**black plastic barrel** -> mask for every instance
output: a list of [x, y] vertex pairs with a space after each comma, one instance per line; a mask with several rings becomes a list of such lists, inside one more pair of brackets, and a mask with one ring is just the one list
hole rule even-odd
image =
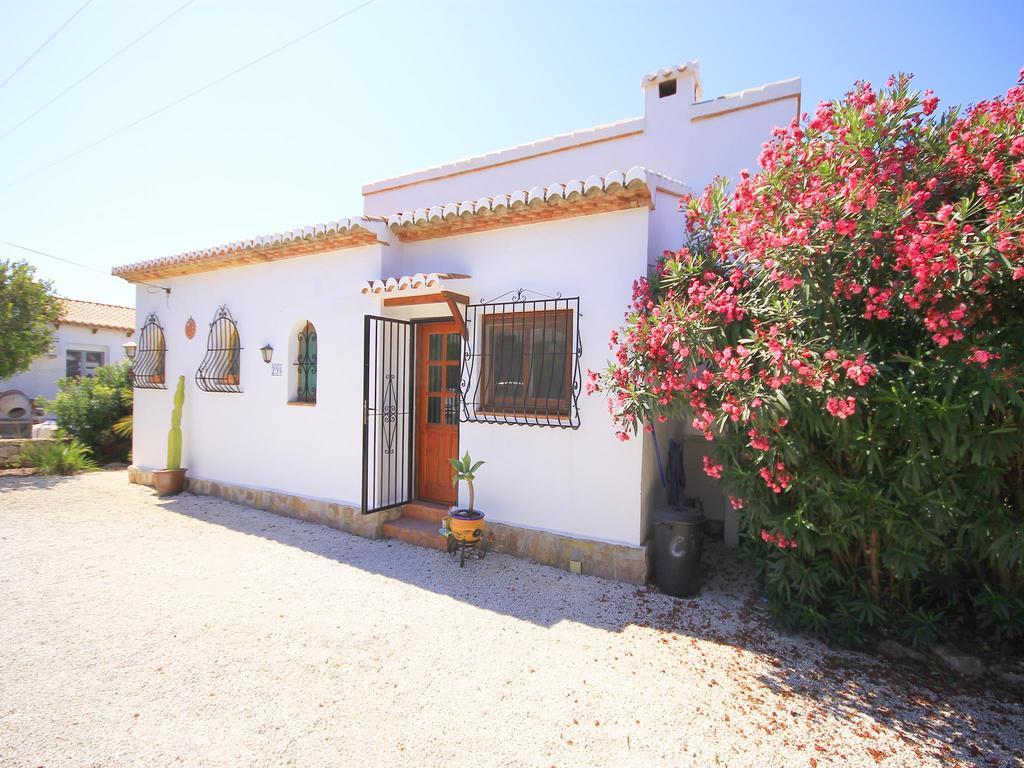
[[700, 592], [700, 563], [703, 540], [702, 531], [705, 519], [702, 511], [694, 506], [688, 505], [681, 507], [668, 507], [656, 511], [654, 517], [654, 580], [660, 591], [678, 597], [692, 597]]

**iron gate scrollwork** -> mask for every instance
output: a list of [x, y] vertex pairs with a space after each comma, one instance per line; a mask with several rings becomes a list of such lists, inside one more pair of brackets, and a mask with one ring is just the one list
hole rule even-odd
[[413, 468], [414, 424], [412, 419], [414, 371], [413, 363], [414, 339], [411, 322], [367, 315], [364, 328], [363, 428], [362, 449], [362, 512], [369, 513], [397, 506], [413, 500]]

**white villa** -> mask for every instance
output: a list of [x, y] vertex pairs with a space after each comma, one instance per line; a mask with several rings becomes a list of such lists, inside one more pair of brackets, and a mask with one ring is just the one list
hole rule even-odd
[[0, 380], [0, 393], [6, 390], [18, 390], [31, 399], [56, 397], [58, 380], [66, 377], [91, 376], [97, 367], [118, 362], [124, 359], [123, 345], [135, 331], [135, 308], [66, 298], [61, 300], [62, 310], [50, 349], [34, 361], [29, 369], [6, 380]]
[[[583, 393], [586, 371], [606, 366], [609, 334], [622, 320], [634, 280], [685, 237], [677, 199], [714, 178], [752, 167], [773, 126], [788, 125], [800, 111], [800, 79], [774, 83], [713, 99], [704, 99], [697, 61], [648, 74], [642, 80], [644, 115], [366, 184], [361, 216], [120, 267], [112, 272], [130, 282], [166, 285], [170, 293], [137, 291], [137, 340], [133, 482], [150, 483], [152, 470], [164, 468], [174, 385], [180, 374], [187, 378], [182, 428], [189, 489], [371, 536], [391, 536], [443, 548], [437, 522], [456, 500], [448, 459], [466, 452], [487, 462], [478, 473], [476, 498], [497, 548], [551, 565], [638, 583], [648, 575], [649, 515], [662, 496], [652, 438], [617, 441], [604, 399]], [[735, 539], [736, 519], [699, 468], [704, 440], [685, 438], [688, 493], [701, 496], [708, 516], [724, 520], [727, 539]], [[664, 424], [657, 430], [663, 457], [670, 439], [685, 437], [681, 425]]]

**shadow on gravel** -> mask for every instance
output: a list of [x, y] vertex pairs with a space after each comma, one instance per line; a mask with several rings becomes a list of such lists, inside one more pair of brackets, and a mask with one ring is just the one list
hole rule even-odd
[[[727, 645], [759, 655], [773, 670], [756, 678], [759, 686], [740, 685], [746, 692], [735, 704], [759, 719], [766, 730], [787, 729], [793, 720], [784, 703], [798, 696], [812, 712], [829, 713], [845, 720], [864, 714], [872, 720], [856, 733], [864, 739], [864, 752], [850, 759], [884, 761], [889, 755], [873, 748], [873, 737], [883, 724], [898, 729], [907, 743], [925, 759], [936, 759], [945, 765], [1016, 765], [1013, 742], [1024, 729], [1024, 705], [1020, 696], [964, 684], [926, 670], [897, 666], [865, 654], [832, 650], [813, 638], [786, 634], [772, 626], [762, 607], [752, 567], [743, 553], [712, 542], [704, 551], [704, 586], [698, 599], [678, 599], [663, 595], [651, 586], [641, 587], [573, 574], [506, 556], [490, 556], [460, 569], [457, 562], [443, 553], [390, 540], [372, 540], [212, 497], [185, 495], [156, 502], [168, 510], [243, 533], [264, 538], [488, 610], [547, 627], [567, 620], [618, 633], [634, 625], [692, 640]], [[806, 745], [807, 755], [823, 767], [843, 758], [832, 743]]]
[[12, 472], [8, 474], [0, 474], [0, 493], [8, 491], [15, 491], [29, 489], [38, 489], [45, 490], [75, 480], [75, 476], [67, 476], [53, 475], [47, 476], [32, 474], [16, 474]]

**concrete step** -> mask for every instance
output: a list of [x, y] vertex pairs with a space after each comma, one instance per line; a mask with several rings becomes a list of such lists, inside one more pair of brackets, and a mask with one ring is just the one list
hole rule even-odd
[[449, 508], [448, 506], [431, 502], [421, 501], [414, 501], [403, 506], [402, 512], [403, 517], [428, 521], [434, 523], [439, 527]]
[[417, 546], [426, 547], [446, 551], [447, 547], [447, 539], [438, 533], [439, 522], [407, 517], [402, 517], [383, 525], [383, 533], [385, 537], [398, 539]]

